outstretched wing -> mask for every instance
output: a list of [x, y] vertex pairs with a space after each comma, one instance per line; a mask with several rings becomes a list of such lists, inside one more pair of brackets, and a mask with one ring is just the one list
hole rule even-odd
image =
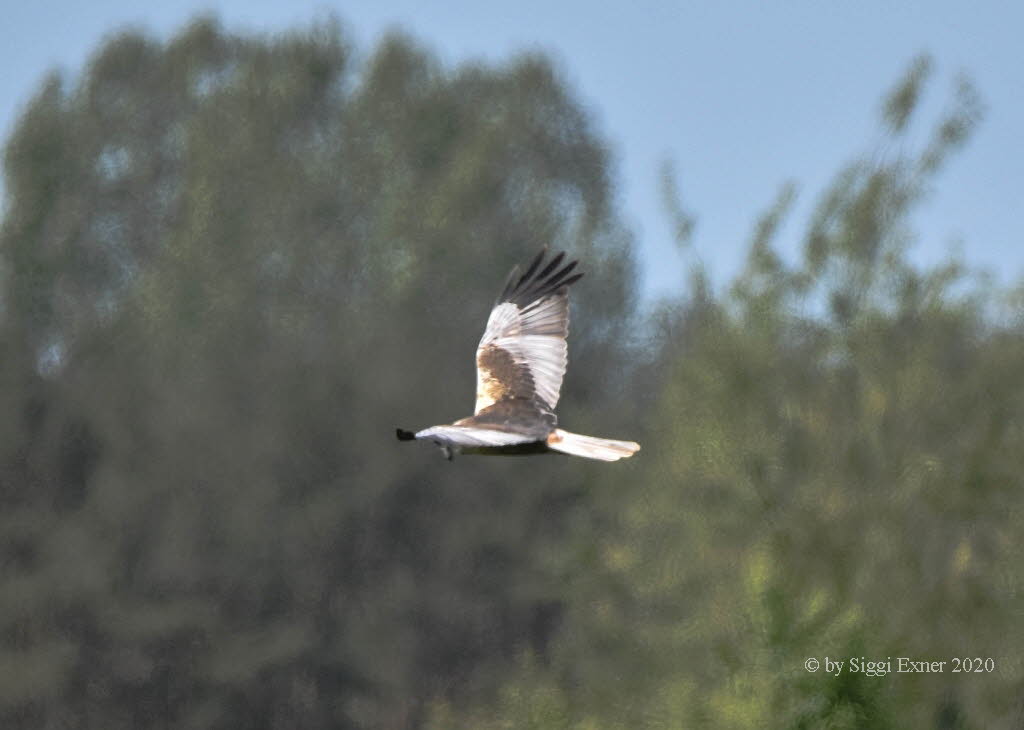
[[582, 277], [581, 273], [570, 275], [578, 262], [573, 261], [563, 266], [564, 253], [560, 253], [542, 267], [546, 254], [544, 248], [522, 275], [518, 277], [518, 266], [512, 271], [502, 293], [491, 312], [485, 332], [477, 348], [477, 385], [475, 414], [501, 401], [514, 398], [532, 401], [538, 399], [552, 411], [556, 406], [567, 363], [568, 305], [568, 286]]
[[476, 427], [453, 424], [430, 427], [415, 434], [413, 438], [431, 440], [441, 444], [461, 447], [500, 447], [527, 444], [538, 440], [530, 436], [518, 433], [490, 428]]

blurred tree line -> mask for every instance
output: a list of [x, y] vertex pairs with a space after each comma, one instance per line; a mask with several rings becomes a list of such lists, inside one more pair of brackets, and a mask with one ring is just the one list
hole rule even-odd
[[[1021, 559], [1024, 323], [1021, 293], [994, 290], [955, 260], [929, 270], [910, 264], [911, 219], [947, 158], [968, 138], [981, 113], [970, 84], [960, 83], [932, 134], [917, 148], [910, 121], [930, 68], [920, 60], [885, 100], [879, 147], [841, 171], [815, 207], [799, 262], [785, 262], [772, 245], [796, 194], [788, 187], [754, 227], [747, 268], [719, 293], [696, 264], [681, 274], [681, 297], [639, 310], [631, 237], [617, 214], [608, 152], [582, 107], [545, 57], [525, 55], [500, 66], [445, 67], [408, 37], [391, 35], [363, 57], [334, 21], [279, 36], [237, 36], [202, 18], [165, 43], [131, 31], [107, 40], [79, 79], [47, 78], [5, 146], [6, 203], [0, 249], [0, 727], [356, 728], [1020, 727], [1024, 645]], [[563, 458], [441, 460], [433, 450], [395, 443], [394, 426], [419, 427], [467, 415], [473, 402], [473, 350], [505, 272], [545, 244], [579, 255], [589, 275], [577, 289], [561, 421], [575, 429], [643, 442], [638, 458], [612, 466]], [[887, 675], [806, 673], [805, 657], [994, 657], [994, 674]], [[673, 197], [681, 239], [694, 226]]]

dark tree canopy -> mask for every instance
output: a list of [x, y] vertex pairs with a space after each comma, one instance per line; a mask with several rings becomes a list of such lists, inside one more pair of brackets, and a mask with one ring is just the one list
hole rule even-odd
[[[694, 263], [687, 296], [665, 302], [653, 315], [648, 364], [635, 375], [658, 392], [645, 421], [643, 456], [626, 486], [604, 471], [593, 482], [597, 528], [576, 535], [590, 559], [568, 584], [563, 631], [547, 657], [526, 656], [497, 702], [471, 710], [444, 704], [435, 715], [434, 728], [875, 728], [1017, 728], [1024, 716], [1021, 614], [1024, 578], [1020, 529], [1024, 506], [1024, 322], [1019, 294], [1000, 292], [955, 259], [925, 270], [908, 261], [913, 219], [946, 159], [966, 140], [981, 116], [980, 102], [967, 82], [956, 84], [947, 113], [918, 146], [913, 115], [930, 63], [917, 61], [883, 104], [883, 130], [875, 150], [844, 167], [820, 197], [803, 236], [803, 255], [791, 264], [776, 252], [775, 241], [797, 191], [788, 184], [753, 228], [746, 268], [719, 294]], [[946, 662], [941, 673], [899, 673], [899, 658]], [[675, 197], [670, 212], [683, 241], [693, 234], [694, 221]], [[890, 659], [893, 674], [868, 674], [862, 662]], [[842, 674], [824, 672], [825, 656], [846, 661]], [[667, 197], [679, 195], [670, 167], [665, 174]], [[803, 667], [809, 656], [823, 664], [814, 674]]]
[[[790, 262], [775, 249], [798, 188], [789, 184], [753, 225], [746, 268], [719, 288], [699, 265], [699, 219], [685, 210], [671, 166], [663, 174], [673, 227], [695, 258], [675, 298], [638, 310], [631, 237], [616, 212], [613, 167], [587, 112], [544, 56], [526, 55], [499, 65], [447, 67], [408, 37], [391, 34], [367, 52], [353, 47], [335, 21], [276, 36], [241, 36], [200, 19], [165, 43], [132, 31], [106, 41], [79, 77], [47, 77], [4, 148], [8, 203], [0, 231], [0, 728], [373, 728], [1018, 728], [1022, 717], [1024, 450], [1024, 297], [993, 289], [956, 259], [928, 269], [910, 263], [913, 224], [946, 161], [970, 136], [982, 113], [970, 83], [955, 86], [946, 115], [922, 136], [918, 103], [933, 66], [919, 59], [882, 102], [879, 144], [839, 172], [804, 223], [802, 255]], [[443, 461], [432, 449], [397, 444], [393, 431], [466, 417], [473, 406], [474, 350], [507, 271], [544, 245], [572, 252], [588, 275], [574, 288], [569, 367], [558, 412], [567, 428], [639, 440], [645, 449], [631, 461], [607, 466], [554, 457]], [[804, 659], [993, 657], [995, 673], [923, 674], [806, 673]]]
[[484, 691], [523, 647], [543, 648], [558, 622], [560, 602], [545, 551], [561, 542], [565, 519], [590, 472], [569, 470], [562, 461], [440, 464], [430, 450], [399, 451], [392, 437], [395, 424], [423, 425], [470, 414], [474, 397], [473, 352], [491, 304], [510, 266], [548, 243], [585, 257], [593, 288], [576, 299], [585, 314], [573, 324], [573, 357], [591, 361], [568, 379], [567, 415], [583, 422], [616, 395], [602, 395], [626, 355], [614, 336], [628, 321], [633, 283], [628, 241], [610, 210], [607, 152], [546, 59], [526, 56], [502, 66], [447, 69], [407, 37], [390, 36], [362, 60], [333, 23], [266, 39], [236, 36], [203, 19], [164, 44], [131, 32], [104, 43], [79, 80], [48, 79], [9, 140], [5, 157], [10, 206], [0, 234], [4, 281], [0, 355], [0, 548], [4, 567], [0, 619], [0, 725], [77, 727], [399, 727], [418, 720], [428, 699]]

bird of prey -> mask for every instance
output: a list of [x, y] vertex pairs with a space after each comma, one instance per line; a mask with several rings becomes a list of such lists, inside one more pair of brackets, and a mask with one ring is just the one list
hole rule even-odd
[[485, 331], [476, 351], [477, 385], [474, 415], [447, 425], [434, 426], [414, 433], [397, 428], [398, 440], [430, 440], [440, 447], [450, 461], [456, 453], [497, 454], [530, 454], [554, 451], [604, 461], [613, 461], [630, 456], [641, 448], [637, 443], [580, 435], [557, 428], [555, 409], [567, 363], [568, 287], [582, 277], [582, 273], [573, 274], [577, 261], [562, 265], [566, 254], [560, 253], [545, 264], [546, 247], [534, 259], [520, 276], [518, 266], [512, 270], [502, 292], [491, 311]]

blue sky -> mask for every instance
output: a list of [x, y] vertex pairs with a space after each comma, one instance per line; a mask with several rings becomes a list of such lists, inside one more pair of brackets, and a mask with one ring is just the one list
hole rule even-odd
[[467, 59], [501, 60], [524, 48], [549, 52], [592, 114], [614, 153], [619, 205], [639, 244], [646, 292], [652, 296], [677, 292], [683, 281], [683, 260], [676, 251], [662, 207], [658, 179], [659, 163], [670, 157], [676, 164], [685, 206], [698, 217], [693, 242], [716, 282], [722, 283], [741, 266], [753, 222], [787, 180], [796, 182], [801, 197], [778, 242], [784, 253], [795, 255], [806, 216], [826, 182], [842, 163], [873, 146], [880, 98], [918, 53], [929, 52], [937, 63], [915, 139], [922, 140], [948, 96], [957, 72], [971, 75], [988, 107], [985, 119], [967, 148], [945, 169], [930, 199], [915, 220], [921, 237], [912, 254], [918, 262], [934, 262], [956, 247], [971, 265], [991, 270], [1002, 283], [1014, 283], [1024, 275], [1024, 242], [1016, 215], [1024, 206], [1024, 156], [1019, 139], [1024, 126], [1024, 54], [1018, 40], [1024, 24], [1024, 4], [1017, 2], [778, 0], [774, 2], [603, 2], [522, 0], [517, 2], [379, 0], [344, 4], [226, 0], [214, 3], [168, 0], [148, 6], [126, 0], [98, 0], [92, 3], [42, 0], [9, 5], [0, 35], [0, 130], [5, 138], [45, 72], [55, 67], [76, 74], [104, 36], [126, 26], [141, 27], [162, 38], [174, 33], [197, 12], [214, 12], [230, 30], [272, 32], [336, 12], [364, 53], [382, 32], [397, 25], [411, 32], [451, 65]]

